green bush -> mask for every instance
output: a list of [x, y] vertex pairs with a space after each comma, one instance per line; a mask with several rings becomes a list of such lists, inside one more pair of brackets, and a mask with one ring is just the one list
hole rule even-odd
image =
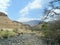
[[15, 32], [6, 30], [7, 31], [0, 31], [0, 38], [6, 38], [10, 37], [15, 36], [16, 33]]
[[18, 29], [16, 28], [12, 30], [14, 31], [12, 32], [18, 33]]

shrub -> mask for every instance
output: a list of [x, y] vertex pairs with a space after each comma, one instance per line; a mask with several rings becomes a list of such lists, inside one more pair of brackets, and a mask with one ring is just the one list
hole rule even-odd
[[3, 37], [1, 38], [6, 38], [10, 37], [15, 36], [16, 33], [12, 31], [4, 30], [6, 31], [0, 31], [0, 38]]
[[14, 31], [12, 32], [18, 33], [18, 29], [16, 28], [12, 30]]

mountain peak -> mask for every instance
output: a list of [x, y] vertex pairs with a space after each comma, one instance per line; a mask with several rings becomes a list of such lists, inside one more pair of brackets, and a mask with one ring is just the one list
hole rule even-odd
[[0, 16], [7, 16], [5, 13], [1, 12], [0, 11]]

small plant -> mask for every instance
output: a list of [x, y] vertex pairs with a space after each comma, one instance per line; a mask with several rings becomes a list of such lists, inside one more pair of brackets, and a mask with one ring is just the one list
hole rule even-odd
[[16, 35], [16, 33], [12, 31], [4, 30], [6, 31], [0, 31], [0, 38], [6, 38], [11, 37]]
[[3, 31], [3, 29], [0, 30]]
[[13, 32], [18, 33], [18, 29], [16, 27], [13, 31]]

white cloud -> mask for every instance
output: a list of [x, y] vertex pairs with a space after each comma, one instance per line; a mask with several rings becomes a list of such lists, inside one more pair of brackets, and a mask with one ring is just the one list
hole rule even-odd
[[23, 17], [29, 13], [29, 10], [34, 9], [42, 8], [41, 1], [42, 0], [35, 0], [32, 2], [28, 3], [28, 5], [27, 5], [21, 10], [20, 11], [20, 15]]
[[[20, 14], [20, 18], [18, 19], [21, 23], [22, 21], [37, 20], [37, 18], [26, 18], [26, 15], [28, 15], [30, 10], [33, 10], [33, 9], [42, 9], [47, 6], [49, 1], [52, 1], [50, 0], [48, 1], [48, 0], [33, 0], [34, 1], [27, 4], [22, 10], [19, 11]], [[39, 18], [39, 20], [42, 18]], [[40, 14], [41, 15], [41, 14]], [[41, 16], [42, 17], [42, 16]]]
[[30, 3], [30, 7], [31, 9], [42, 8], [41, 1], [42, 0], [35, 0], [34, 2]]
[[17, 21], [22, 22], [27, 22], [33, 20], [42, 20], [40, 19], [44, 17], [41, 15], [40, 14], [40, 18], [34, 18], [22, 17], [18, 18]]
[[8, 10], [10, 0], [0, 0], [0, 11], [6, 13], [7, 13], [7, 8]]
[[40, 18], [29, 18], [25, 17], [29, 12], [29, 11], [33, 9], [37, 9], [40, 8], [38, 9], [42, 8], [41, 1], [42, 0], [34, 0], [33, 2], [29, 2], [23, 9], [19, 11], [20, 15], [20, 18], [17, 20], [21, 22], [26, 22], [32, 20], [40, 20]]
[[40, 20], [40, 18], [20, 18], [16, 21], [23, 22], [27, 22], [33, 20]]
[[60, 14], [60, 9], [55, 9], [54, 11], [58, 14]]

